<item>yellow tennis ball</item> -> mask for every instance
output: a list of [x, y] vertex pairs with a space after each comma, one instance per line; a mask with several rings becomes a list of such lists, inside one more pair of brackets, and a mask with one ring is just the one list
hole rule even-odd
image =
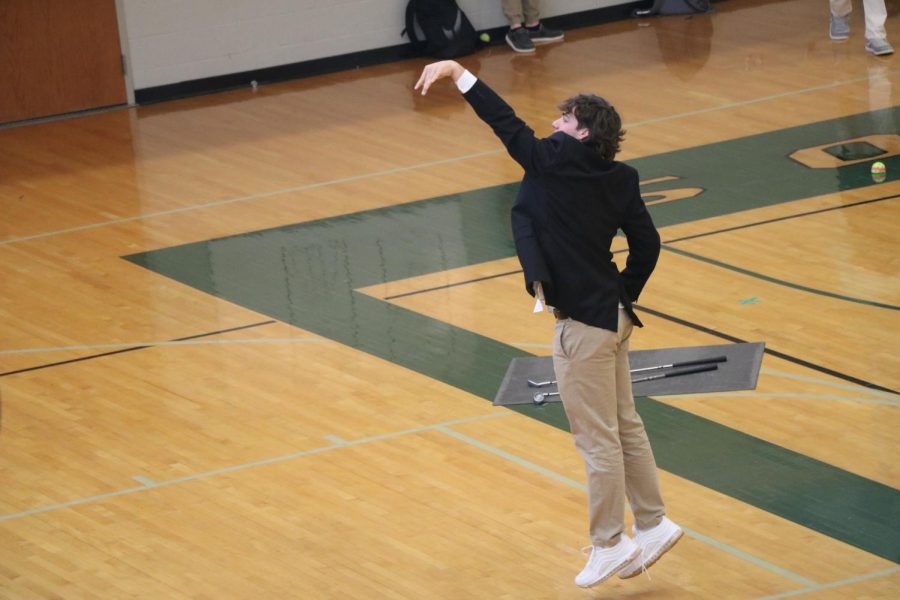
[[886, 166], [882, 161], [877, 161], [871, 165], [871, 175], [874, 181], [878, 183], [883, 182], [886, 178]]
[[479, 37], [481, 42], [484, 43], [488, 43], [492, 40], [490, 36], [487, 32], [482, 32]]

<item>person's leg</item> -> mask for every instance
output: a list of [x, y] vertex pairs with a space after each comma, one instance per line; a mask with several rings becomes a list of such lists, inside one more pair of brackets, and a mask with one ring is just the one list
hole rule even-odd
[[502, 0], [501, 4], [503, 12], [507, 19], [511, 28], [521, 27], [524, 22], [523, 0]]
[[864, 0], [863, 4], [865, 17], [865, 37], [870, 40], [875, 39], [886, 39], [885, 23], [887, 15], [885, 0]]
[[582, 587], [590, 587], [606, 580], [640, 557], [640, 549], [624, 532], [624, 472], [621, 448], [619, 444], [615, 384], [616, 353], [618, 334], [567, 319], [557, 322], [553, 358], [560, 394], [577, 449], [584, 459], [588, 483], [589, 527], [592, 545], [590, 557], [584, 568], [575, 578], [575, 583]]
[[835, 40], [844, 40], [849, 38], [849, 16], [852, 10], [851, 0], [830, 0], [830, 15], [829, 36]]
[[540, 0], [521, 0], [521, 5], [524, 18], [524, 24], [528, 27], [534, 27], [538, 25], [540, 20]]
[[628, 356], [632, 324], [624, 309], [620, 309], [619, 324], [620, 343], [616, 356], [616, 394], [618, 406], [618, 426], [624, 465], [626, 493], [638, 528], [646, 530], [658, 525], [665, 514], [664, 502], [661, 496], [656, 462], [641, 418], [636, 410], [632, 390], [630, 367]]
[[894, 52], [893, 48], [886, 39], [885, 22], [887, 15], [886, 7], [884, 0], [864, 0], [864, 6], [866, 29], [866, 40], [865, 49], [869, 52], [877, 56], [888, 55]]
[[831, 15], [841, 17], [847, 17], [852, 11], [852, 5], [851, 0], [830, 0], [830, 9]]
[[525, 54], [530, 54], [535, 52], [535, 46], [528, 31], [523, 25], [526, 19], [524, 9], [523, 0], [502, 0], [502, 9], [510, 25], [510, 28], [505, 37], [506, 42], [515, 52]]
[[615, 545], [624, 529], [625, 480], [622, 451], [619, 441], [616, 395], [616, 351], [618, 344], [616, 333], [568, 319], [558, 322], [554, 345], [554, 369], [558, 381], [560, 396], [569, 422], [575, 445], [584, 460], [588, 485], [589, 529], [592, 546], [607, 547]]
[[522, 0], [523, 13], [525, 20], [525, 26], [529, 33], [531, 41], [535, 44], [541, 44], [560, 41], [565, 37], [562, 31], [548, 28], [540, 22], [540, 11], [541, 5], [540, 0]]
[[629, 340], [633, 324], [624, 309], [619, 309], [619, 350], [617, 356], [617, 394], [619, 429], [625, 473], [626, 491], [635, 519], [634, 540], [640, 548], [641, 554], [618, 572], [620, 578], [634, 577], [653, 564], [664, 554], [676, 544], [683, 534], [683, 530], [665, 516], [665, 507], [661, 496], [655, 459], [641, 419], [636, 410], [632, 391], [630, 365], [628, 358]]
[[884, 0], [864, 0], [864, 6], [866, 29], [866, 42], [865, 49], [869, 52], [877, 56], [893, 54], [893, 48], [887, 40], [887, 36], [885, 28], [885, 24], [887, 12]]

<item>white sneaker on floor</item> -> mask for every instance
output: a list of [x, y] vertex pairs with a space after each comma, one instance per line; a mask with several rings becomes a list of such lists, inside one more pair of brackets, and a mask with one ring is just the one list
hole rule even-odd
[[618, 543], [614, 546], [606, 548], [593, 545], [589, 559], [585, 567], [575, 578], [576, 585], [587, 588], [601, 583], [618, 572], [624, 567], [640, 556], [640, 548], [623, 532]]
[[637, 576], [652, 565], [666, 552], [674, 546], [683, 534], [683, 530], [668, 518], [664, 516], [658, 525], [648, 530], [643, 531], [633, 527], [636, 543], [639, 547], [641, 552], [638, 556], [619, 572], [619, 577], [625, 579]]

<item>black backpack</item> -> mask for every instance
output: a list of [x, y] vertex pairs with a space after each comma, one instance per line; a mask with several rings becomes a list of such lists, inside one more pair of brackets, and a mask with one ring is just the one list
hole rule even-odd
[[[407, 35], [417, 51], [440, 58], [453, 58], [474, 52], [478, 44], [478, 37], [472, 24], [454, 0], [409, 0], [406, 9], [406, 28], [403, 33]], [[424, 36], [424, 40], [419, 37], [416, 28], [417, 24]]]

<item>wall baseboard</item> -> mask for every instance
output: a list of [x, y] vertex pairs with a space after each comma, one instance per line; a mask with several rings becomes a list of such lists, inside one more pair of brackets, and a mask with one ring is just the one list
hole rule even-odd
[[[374, 49], [283, 65], [139, 89], [135, 89], [135, 104], [142, 105], [248, 87], [255, 81], [260, 85], [310, 77], [415, 58], [423, 56], [409, 43]], [[631, 17], [633, 10], [647, 1], [624, 4], [552, 17], [543, 20], [548, 26], [566, 30], [596, 25]], [[491, 46], [504, 44], [505, 26], [486, 30], [491, 35]]]

